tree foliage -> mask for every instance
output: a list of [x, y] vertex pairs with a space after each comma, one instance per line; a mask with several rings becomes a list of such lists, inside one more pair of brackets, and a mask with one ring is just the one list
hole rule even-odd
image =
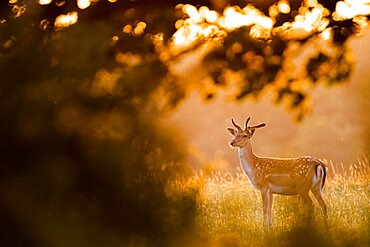
[[[75, 1], [53, 1], [43, 6], [34, 0], [0, 2], [0, 107], [2, 119], [0, 126], [2, 141], [0, 145], [0, 213], [2, 242], [14, 246], [83, 246], [148, 245], [153, 246], [178, 245], [177, 240], [190, 234], [195, 213], [197, 196], [196, 190], [185, 190], [175, 195], [166, 193], [166, 186], [170, 180], [191, 174], [185, 163], [185, 154], [180, 135], [158, 118], [164, 112], [178, 105], [195, 83], [211, 79], [209, 85], [197, 87], [210, 100], [219, 90], [233, 88], [235, 101], [251, 96], [260, 96], [267, 87], [273, 88], [278, 102], [283, 101], [298, 111], [298, 117], [303, 117], [308, 92], [304, 87], [322, 83], [334, 84], [347, 80], [351, 70], [351, 61], [346, 44], [348, 37], [358, 33], [360, 24], [367, 22], [368, 15], [354, 16], [344, 20], [334, 20], [330, 14], [327, 18], [331, 34], [328, 48], [319, 48], [321, 32], [304, 33], [304, 37], [278, 33], [259, 38], [251, 35], [252, 26], [221, 30], [211, 36], [198, 35], [184, 46], [176, 47], [174, 36], [182, 27], [177, 20], [190, 18], [183, 4], [205, 6], [216, 11], [221, 17], [227, 4], [239, 12], [248, 2], [267, 16], [274, 1], [143, 1], [92, 1], [87, 9], [81, 10]], [[200, 51], [205, 51], [199, 58], [204, 73], [200, 81], [184, 84], [181, 76], [173, 70], [173, 65]], [[305, 47], [310, 51], [298, 74], [293, 69], [295, 53]], [[295, 15], [278, 13], [275, 17], [274, 29], [293, 21]], [[77, 23], [58, 24], [59, 17], [68, 14], [78, 16]], [[319, 1], [330, 13], [334, 13], [337, 1]], [[291, 1], [291, 13], [299, 13], [300, 1]]]

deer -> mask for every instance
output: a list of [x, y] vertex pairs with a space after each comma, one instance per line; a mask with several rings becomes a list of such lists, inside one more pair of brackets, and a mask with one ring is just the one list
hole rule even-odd
[[230, 120], [235, 128], [227, 128], [227, 130], [233, 137], [230, 143], [230, 147], [238, 148], [238, 154], [241, 167], [249, 179], [249, 181], [253, 188], [261, 193], [264, 225], [265, 229], [269, 229], [272, 224], [272, 217], [273, 195], [276, 194], [289, 196], [290, 195], [299, 195], [307, 206], [310, 217], [314, 208], [313, 202], [310, 196], [310, 191], [321, 207], [324, 215], [325, 223], [327, 218], [327, 206], [322, 196], [324, 185], [328, 170], [327, 166], [320, 159], [310, 156], [304, 156], [296, 158], [282, 158], [260, 157], [254, 154], [252, 147], [251, 140], [255, 132], [255, 130], [266, 126], [266, 123], [250, 126], [248, 124], [251, 118], [247, 117], [244, 129], [239, 125], [234, 122], [234, 118]]

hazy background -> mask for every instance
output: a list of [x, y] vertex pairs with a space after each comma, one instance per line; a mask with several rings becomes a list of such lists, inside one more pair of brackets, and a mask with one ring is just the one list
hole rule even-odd
[[369, 58], [370, 50], [370, 31], [368, 27], [362, 36], [350, 38], [349, 47], [352, 48], [356, 61], [349, 83], [327, 87], [319, 86], [312, 89], [312, 110], [301, 122], [297, 122], [292, 114], [287, 113], [283, 106], [273, 104], [270, 92], [266, 93], [257, 100], [249, 99], [242, 102], [236, 102], [228, 99], [226, 95], [219, 95], [212, 101], [208, 103], [203, 100], [198, 93], [194, 93], [169, 116], [170, 121], [176, 125], [183, 133], [189, 144], [189, 149], [192, 154], [188, 159], [193, 167], [202, 168], [210, 164], [217, 167], [233, 170], [237, 167], [239, 163], [236, 150], [230, 148], [228, 144], [231, 138], [225, 127], [232, 127], [230, 120], [231, 116], [242, 126], [246, 118], [251, 115], [251, 124], [257, 124], [261, 122], [266, 122], [267, 126], [257, 131], [253, 138], [253, 147], [256, 154], [261, 156], [290, 157], [305, 155], [311, 155], [332, 161], [337, 164], [348, 165], [355, 162], [364, 155], [368, 154], [369, 140], [369, 98], [370, 62]]

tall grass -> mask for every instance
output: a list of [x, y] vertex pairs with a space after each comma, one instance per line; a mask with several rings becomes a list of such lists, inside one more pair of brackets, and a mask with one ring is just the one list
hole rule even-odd
[[[320, 208], [315, 200], [315, 212], [313, 221], [308, 219], [305, 205], [298, 196], [283, 196], [275, 195], [273, 211], [274, 219], [273, 227], [267, 232], [263, 229], [262, 206], [260, 193], [252, 188], [247, 178], [241, 170], [234, 174], [224, 171], [215, 173], [211, 175], [204, 175], [201, 171], [181, 186], [197, 187], [200, 192], [198, 203], [198, 212], [195, 224], [198, 232], [206, 240], [204, 246], [318, 246], [370, 246], [370, 226], [369, 222], [370, 212], [370, 168], [368, 158], [364, 158], [354, 165], [346, 166], [342, 165], [342, 170], [338, 169], [338, 166], [329, 161], [328, 163], [330, 175], [326, 182], [324, 190], [324, 198], [328, 205], [329, 212], [327, 226]], [[171, 185], [172, 189], [179, 188], [180, 183]]]

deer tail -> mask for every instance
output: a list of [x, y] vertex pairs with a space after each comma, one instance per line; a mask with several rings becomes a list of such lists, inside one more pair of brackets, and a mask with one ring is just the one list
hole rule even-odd
[[320, 183], [320, 188], [323, 189], [323, 187], [324, 187], [327, 175], [328, 169], [326, 165], [322, 163], [316, 165], [316, 176], [319, 177], [320, 177], [321, 185]]

